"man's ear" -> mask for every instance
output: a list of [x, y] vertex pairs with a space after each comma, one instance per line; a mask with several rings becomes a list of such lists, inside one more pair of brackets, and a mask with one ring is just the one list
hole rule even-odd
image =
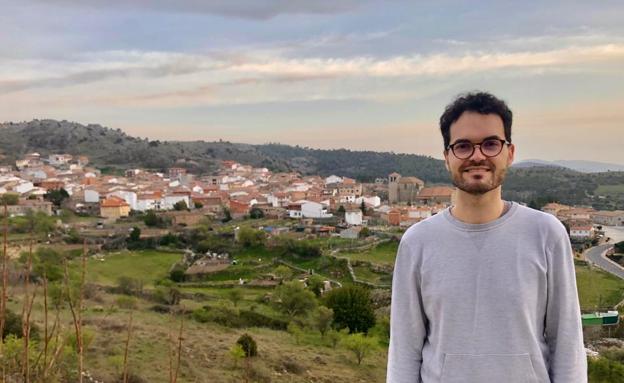
[[515, 158], [515, 145], [513, 144], [509, 144], [508, 147], [508, 153], [507, 166], [511, 166]]
[[450, 167], [448, 161], [448, 150], [444, 150], [443, 153], [445, 166], [448, 172], [449, 171], [450, 173]]

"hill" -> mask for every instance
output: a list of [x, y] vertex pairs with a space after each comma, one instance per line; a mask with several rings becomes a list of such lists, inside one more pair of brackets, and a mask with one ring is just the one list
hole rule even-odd
[[113, 167], [122, 169], [136, 167], [152, 169], [165, 169], [172, 166], [182, 166], [199, 173], [209, 173], [217, 167], [219, 160], [232, 160], [260, 167], [266, 167], [274, 171], [297, 171], [303, 174], [319, 174], [323, 176], [338, 174], [371, 182], [377, 177], [384, 177], [396, 170], [405, 175], [416, 175], [430, 182], [447, 182], [447, 176], [441, 160], [419, 155], [387, 153], [369, 151], [333, 150], [322, 150], [276, 144], [254, 145], [235, 143], [224, 141], [215, 142], [195, 141], [188, 142], [149, 140], [129, 136], [119, 129], [112, 129], [93, 124], [83, 125], [73, 122], [49, 120], [34, 120], [29, 122], [0, 124], [0, 153], [4, 155], [3, 163], [13, 163], [18, 158], [29, 152], [38, 152], [43, 155], [53, 153], [87, 154], [94, 165], [101, 168]]
[[[334, 174], [355, 178], [363, 182], [370, 182], [396, 171], [405, 176], [416, 176], [428, 183], [450, 183], [443, 161], [431, 157], [412, 154], [399, 154], [391, 152], [355, 151], [346, 149], [326, 150], [272, 143], [261, 145], [242, 144], [225, 141], [214, 142], [196, 141], [187, 142], [151, 140], [129, 136], [119, 129], [111, 129], [95, 124], [84, 125], [74, 122], [50, 120], [35, 120], [28, 122], [0, 124], [0, 162], [13, 165], [15, 160], [27, 153], [36, 151], [43, 155], [54, 153], [86, 154], [95, 166], [107, 172], [137, 167], [158, 170], [163, 170], [172, 166], [184, 167], [195, 173], [202, 174], [210, 173], [217, 169], [220, 160], [233, 160], [258, 167], [266, 167], [273, 171], [297, 171], [304, 175], [316, 175], [327, 176]], [[510, 169], [505, 183], [504, 197], [539, 207], [550, 201], [557, 201], [568, 204], [591, 205], [600, 209], [624, 209], [624, 184], [624, 172], [584, 173], [565, 168], [532, 166], [527, 168], [519, 167]]]

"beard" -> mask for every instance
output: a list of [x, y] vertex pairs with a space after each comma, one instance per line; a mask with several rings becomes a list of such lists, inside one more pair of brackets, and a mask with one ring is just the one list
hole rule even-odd
[[[502, 168], [498, 169], [494, 164], [486, 160], [482, 161], [476, 162], [473, 161], [462, 164], [456, 172], [452, 172], [452, 182], [457, 188], [471, 195], [483, 195], [497, 188], [503, 183], [506, 172], [506, 168]], [[484, 174], [479, 174], [471, 175], [465, 171], [470, 167], [487, 167], [488, 171]]]

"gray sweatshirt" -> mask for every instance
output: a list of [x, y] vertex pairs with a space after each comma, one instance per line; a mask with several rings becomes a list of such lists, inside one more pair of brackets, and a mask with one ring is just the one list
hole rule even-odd
[[568, 383], [587, 382], [587, 362], [583, 343], [580, 313], [571, 247], [565, 228], [554, 216], [513, 203], [508, 211], [498, 219], [485, 224], [468, 224], [457, 220], [446, 210], [409, 228], [400, 242], [393, 277], [391, 312], [391, 334], [387, 374], [387, 383], [480, 383], [497, 382], [514, 383], [541, 382]]

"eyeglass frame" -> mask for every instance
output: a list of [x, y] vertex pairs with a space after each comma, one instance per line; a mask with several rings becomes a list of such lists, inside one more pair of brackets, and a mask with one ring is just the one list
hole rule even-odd
[[[450, 150], [456, 158], [461, 159], [459, 160], [464, 160], [468, 159], [474, 155], [477, 146], [479, 146], [479, 150], [484, 157], [488, 158], [492, 158], [498, 156], [502, 151], [505, 144], [511, 145], [511, 142], [500, 138], [495, 136], [493, 137], [489, 137], [485, 139], [478, 143], [474, 143], [468, 140], [459, 140], [453, 143], [454, 144], [449, 144], [446, 148], [447, 151]], [[494, 155], [488, 155], [483, 152], [482, 147], [483, 143], [490, 140], [493, 140], [501, 142], [501, 147], [499, 152]], [[454, 151], [454, 146], [460, 143], [470, 143], [472, 146], [472, 150], [470, 154], [466, 158], [462, 158], [456, 155]]]

